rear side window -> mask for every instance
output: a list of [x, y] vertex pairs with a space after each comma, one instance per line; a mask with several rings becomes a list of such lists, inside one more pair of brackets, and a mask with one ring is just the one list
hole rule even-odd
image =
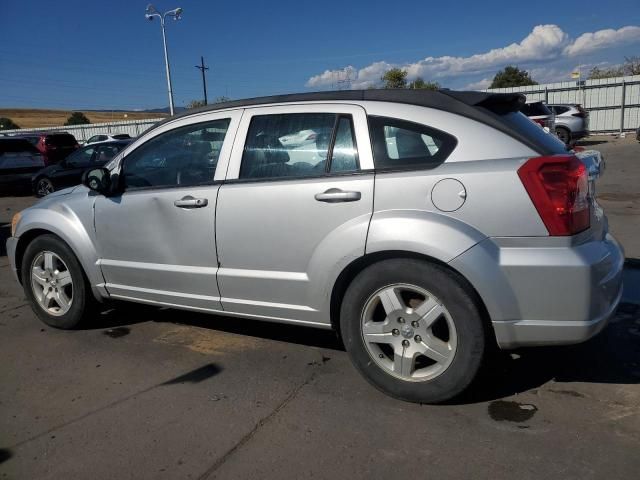
[[351, 117], [347, 115], [339, 115], [331, 113], [302, 113], [292, 114], [257, 115], [252, 118], [247, 135], [241, 165], [239, 179], [250, 179], [313, 176], [342, 172], [354, 171], [358, 169], [357, 150]]
[[455, 137], [445, 132], [420, 124], [388, 117], [370, 116], [369, 123], [374, 151], [374, 161], [376, 169], [429, 169], [434, 168], [442, 164], [455, 148], [457, 141]]
[[569, 111], [569, 107], [565, 106], [552, 106], [554, 107], [550, 107], [554, 113], [559, 115], [562, 114], [567, 113], [565, 112]]
[[0, 142], [0, 155], [7, 153], [21, 153], [25, 152], [31, 154], [36, 154], [40, 152], [28, 141], [23, 139], [2, 139]]
[[112, 136], [114, 137], [112, 138], [117, 139], [127, 139], [131, 138], [129, 134], [117, 134]]

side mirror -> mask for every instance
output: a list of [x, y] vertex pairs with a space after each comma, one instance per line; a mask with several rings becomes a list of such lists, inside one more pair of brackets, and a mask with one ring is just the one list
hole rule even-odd
[[105, 194], [109, 192], [111, 185], [111, 176], [109, 171], [105, 168], [93, 168], [84, 172], [82, 178], [82, 184], [89, 188], [91, 190], [101, 194]]

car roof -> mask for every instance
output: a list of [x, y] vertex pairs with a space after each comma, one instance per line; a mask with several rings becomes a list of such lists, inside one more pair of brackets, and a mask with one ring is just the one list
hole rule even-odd
[[370, 89], [366, 90], [348, 90], [301, 93], [259, 97], [223, 102], [193, 109], [165, 119], [155, 124], [141, 134], [141, 136], [161, 126], [179, 119], [203, 113], [229, 109], [276, 104], [334, 101], [344, 102], [357, 101], [374, 101], [414, 105], [446, 111], [475, 120], [490, 126], [514, 138], [541, 154], [547, 153], [543, 147], [514, 128], [499, 116], [507, 113], [518, 112], [527, 99], [524, 95], [517, 93], [500, 93], [473, 91], [456, 91], [445, 89], [436, 90], [416, 89]]

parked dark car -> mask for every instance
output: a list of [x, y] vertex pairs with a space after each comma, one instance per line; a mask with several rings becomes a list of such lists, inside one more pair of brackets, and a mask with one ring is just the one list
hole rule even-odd
[[43, 197], [54, 191], [80, 184], [82, 175], [86, 169], [100, 167], [110, 160], [131, 141], [122, 140], [113, 142], [101, 143], [80, 148], [58, 164], [50, 165], [33, 175], [32, 184], [35, 195], [39, 197]]
[[33, 144], [40, 152], [43, 156], [46, 165], [50, 165], [58, 163], [79, 148], [79, 144], [72, 134], [65, 132], [37, 132], [17, 135], [17, 138], [22, 138], [27, 140]]
[[39, 171], [44, 165], [44, 161], [43, 157], [37, 149], [26, 139], [9, 137], [0, 137], [0, 193], [7, 193], [11, 191], [27, 187], [34, 172]]

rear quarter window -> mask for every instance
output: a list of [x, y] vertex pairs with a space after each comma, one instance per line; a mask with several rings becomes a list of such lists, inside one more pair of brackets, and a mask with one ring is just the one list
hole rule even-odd
[[457, 144], [457, 139], [452, 135], [437, 129], [421, 124], [389, 117], [369, 116], [369, 124], [373, 148], [375, 169], [432, 169], [442, 164], [454, 149]]
[[522, 113], [523, 113], [527, 116], [543, 116], [552, 114], [551, 110], [542, 102], [534, 102], [536, 103], [531, 103], [523, 105], [521, 109]]
[[72, 146], [76, 144], [76, 140], [74, 136], [70, 134], [57, 134], [53, 135], [47, 135], [45, 142], [47, 145], [64, 146]]

